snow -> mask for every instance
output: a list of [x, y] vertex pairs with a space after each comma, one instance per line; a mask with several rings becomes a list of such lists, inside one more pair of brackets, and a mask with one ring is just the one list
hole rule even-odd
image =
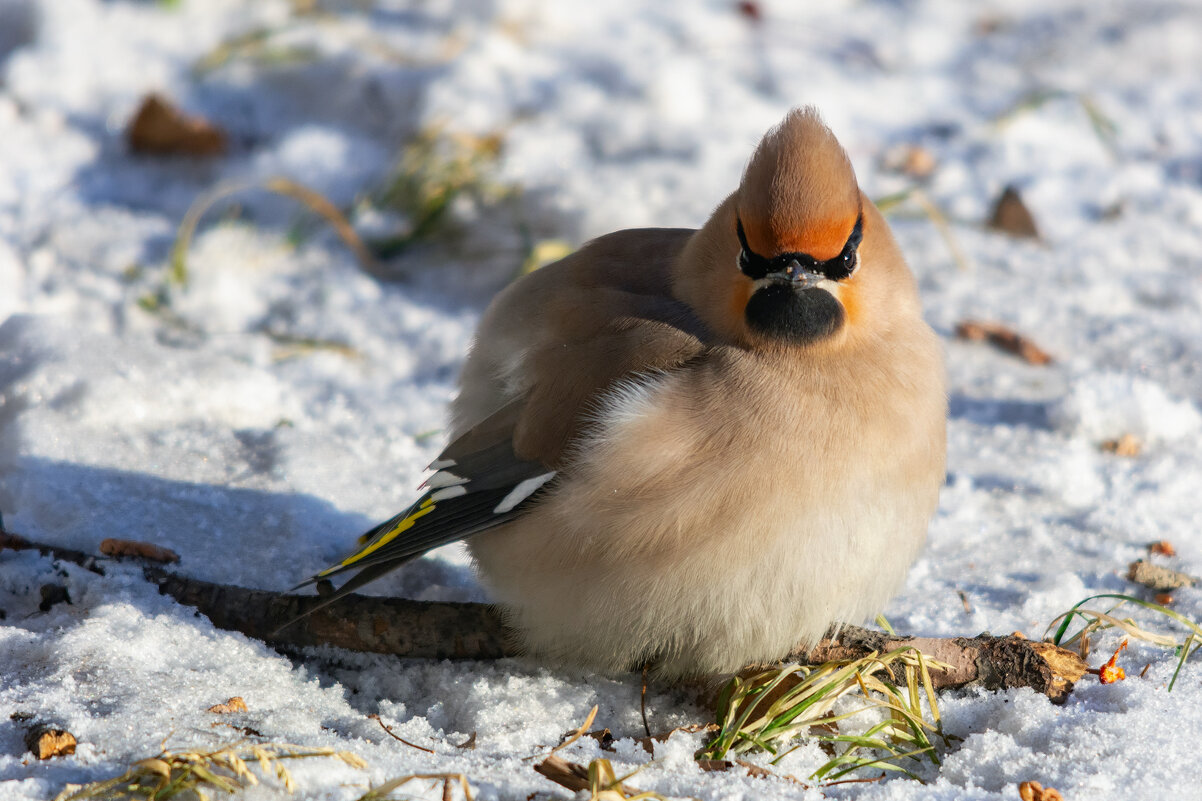
[[[947, 215], [970, 264], [962, 270], [930, 221], [906, 205], [890, 219], [921, 286], [927, 317], [946, 341], [950, 387], [949, 474], [926, 550], [886, 614], [898, 630], [938, 636], [1042, 631], [1055, 616], [1094, 592], [1133, 592], [1122, 573], [1156, 539], [1176, 544], [1175, 568], [1202, 575], [1202, 18], [1195, 3], [1069, 0], [763, 3], [757, 24], [728, 3], [378, 2], [0, 0], [0, 510], [7, 528], [39, 541], [93, 552], [106, 536], [154, 541], [183, 555], [178, 570], [197, 578], [281, 591], [340, 557], [360, 531], [401, 509], [443, 443], [444, 409], [480, 310], [523, 261], [523, 237], [582, 240], [623, 226], [696, 226], [734, 185], [755, 141], [793, 105], [816, 103], [846, 147], [869, 194], [879, 198], [912, 185], [880, 162], [896, 144], [921, 144], [939, 164], [924, 190]], [[556, 671], [521, 662], [443, 663], [316, 649], [284, 656], [159, 595], [132, 565], [109, 565], [104, 576], [28, 553], [0, 554], [0, 799], [47, 798], [67, 783], [103, 779], [161, 748], [211, 747], [238, 739], [244, 726], [277, 741], [350, 749], [370, 762], [366, 772], [318, 759], [295, 766], [302, 797], [356, 799], [370, 783], [413, 773], [464, 772], [480, 799], [567, 798], [530, 766], [598, 706], [597, 722], [620, 738], [613, 754], [586, 737], [563, 752], [575, 763], [606, 756], [641, 789], [705, 799], [823, 797], [788, 781], [700, 771], [691, 758], [703, 735], [678, 733], [649, 755], [629, 738], [641, 736], [638, 679]], [[1175, 654], [1135, 640], [1120, 658], [1130, 678], [1105, 686], [1086, 676], [1063, 707], [1027, 690], [948, 692], [940, 699], [948, 731], [963, 738], [921, 777], [825, 788], [825, 796], [879, 799], [1017, 799], [1016, 783], [1034, 779], [1073, 798], [1202, 798], [1196, 775], [1202, 683], [1192, 661], [1168, 694]], [[180, 220], [195, 198], [221, 181], [290, 176], [349, 209], [384, 181], [406, 140], [428, 130], [503, 137], [492, 183], [522, 190], [497, 208], [457, 201], [451, 213], [464, 235], [425, 242], [395, 260], [395, 282], [370, 277], [327, 229], [292, 201], [248, 190], [206, 215], [189, 255], [188, 287], [165, 284], [169, 252]], [[214, 161], [139, 158], [126, 152], [121, 133], [143, 94], [157, 90], [228, 129], [232, 152]], [[430, 600], [484, 600], [462, 548], [450, 545], [369, 590]], [[951, 336], [962, 318], [997, 319], [1030, 336], [1056, 358], [1043, 368]], [[1017, 242], [978, 225], [1004, 185], [1021, 189], [1046, 241]], [[25, 752], [18, 714], [57, 720], [80, 739], [76, 755], [38, 763]], [[652, 686], [647, 707], [655, 731], [706, 719], [692, 690]], [[826, 757], [809, 742], [773, 769], [805, 779]], [[1135, 459], [1104, 452], [1099, 443], [1129, 433], [1144, 441]], [[72, 600], [39, 612], [41, 585], [63, 583]], [[1202, 590], [1177, 591], [1175, 610], [1202, 619]], [[203, 710], [238, 694], [250, 710], [221, 720]], [[1090, 109], [1116, 124], [1110, 139], [1096, 133]], [[168, 306], [156, 314], [143, 301], [166, 287]], [[434, 755], [397, 743], [368, 714]], [[416, 797], [441, 797], [429, 781], [405, 786]], [[1098, 640], [1095, 667], [1119, 641], [1112, 635]], [[390, 223], [361, 208], [362, 230]], [[268, 783], [248, 795], [281, 797]]]

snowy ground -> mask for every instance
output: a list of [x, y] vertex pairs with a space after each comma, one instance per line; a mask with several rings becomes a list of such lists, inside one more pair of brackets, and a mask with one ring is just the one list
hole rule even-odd
[[[920, 143], [938, 162], [926, 191], [947, 214], [971, 266], [961, 270], [931, 223], [905, 206], [891, 219], [921, 285], [929, 320], [946, 339], [950, 375], [949, 476], [927, 548], [887, 615], [898, 630], [937, 635], [1042, 631], [1050, 619], [1090, 593], [1133, 591], [1121, 575], [1151, 540], [1172, 540], [1178, 569], [1202, 574], [1202, 10], [1190, 1], [846, 2], [799, 4], [761, 0], [759, 23], [731, 3], [319, 2], [192, 0], [177, 3], [0, 0], [0, 511], [8, 528], [40, 541], [91, 551], [107, 536], [152, 540], [182, 553], [181, 572], [210, 580], [281, 590], [340, 556], [357, 533], [404, 504], [442, 442], [443, 409], [482, 304], [520, 265], [530, 242], [556, 236], [574, 243], [621, 226], [698, 224], [735, 183], [753, 144], [792, 105], [816, 103], [848, 149], [868, 194], [882, 197], [914, 183], [882, 166], [894, 146]], [[637, 681], [549, 671], [521, 663], [431, 663], [327, 651], [286, 658], [161, 596], [131, 567], [110, 567], [105, 577], [27, 553], [1, 553], [0, 571], [0, 799], [46, 799], [67, 783], [105, 778], [161, 748], [210, 747], [242, 736], [204, 708], [239, 694], [250, 710], [229, 720], [278, 741], [335, 746], [364, 756], [367, 772], [316, 761], [296, 768], [303, 797], [355, 799], [369, 784], [409, 773], [464, 772], [480, 799], [566, 798], [521, 759], [553, 746], [598, 704], [598, 723], [622, 738], [640, 735]], [[699, 771], [691, 757], [701, 735], [677, 734], [651, 757], [627, 739], [611, 755], [587, 738], [564, 753], [578, 763], [603, 755], [640, 774], [630, 783], [666, 794], [708, 798], [1017, 799], [1016, 783], [1036, 779], [1074, 799], [1202, 798], [1195, 751], [1202, 732], [1202, 668], [1188, 663], [1171, 695], [1172, 652], [1133, 642], [1121, 660], [1131, 678], [1105, 687], [1087, 676], [1062, 708], [1028, 691], [946, 693], [946, 728], [964, 738], [920, 784], [904, 778], [806, 792], [788, 781]], [[207, 217], [190, 253], [191, 281], [149, 312], [144, 299], [163, 288], [174, 230], [196, 195], [224, 179], [289, 175], [345, 206], [378, 189], [407, 141], [430, 130], [502, 139], [488, 182], [521, 190], [497, 202], [455, 205], [452, 226], [395, 259], [392, 283], [368, 276], [327, 229], [291, 202], [252, 191]], [[149, 159], [128, 154], [121, 134], [141, 96], [157, 89], [230, 132], [230, 154], [214, 160]], [[484, 599], [460, 550], [448, 547], [373, 590], [423, 599]], [[964, 317], [1004, 320], [1057, 356], [1044, 368], [950, 337]], [[1022, 189], [1046, 243], [1019, 242], [981, 228], [992, 200], [1006, 183]], [[14, 713], [57, 719], [80, 739], [76, 755], [39, 764], [26, 755]], [[705, 717], [679, 691], [655, 690], [649, 701], [655, 731]], [[826, 758], [810, 743], [774, 769], [804, 778]], [[1102, 453], [1099, 443], [1130, 432], [1146, 443], [1137, 459]], [[39, 613], [39, 586], [63, 582], [72, 600]], [[433, 755], [398, 744], [365, 716], [375, 713]], [[1202, 619], [1202, 590], [1177, 592], [1178, 611]], [[1087, 104], [1115, 123], [1111, 139], [1096, 133]], [[405, 222], [361, 210], [364, 231]], [[405, 789], [439, 798], [429, 782]], [[476, 750], [454, 748], [476, 731]], [[273, 784], [249, 795], [283, 795]]]

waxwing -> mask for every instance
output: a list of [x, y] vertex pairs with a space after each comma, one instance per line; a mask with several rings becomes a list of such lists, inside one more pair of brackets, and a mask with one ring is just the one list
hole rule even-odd
[[722, 202], [701, 229], [633, 229], [601, 236], [566, 258], [515, 281], [495, 298], [483, 316], [452, 407], [450, 440], [414, 505], [363, 535], [360, 549], [310, 581], [357, 570], [340, 595], [445, 543], [465, 539], [480, 575], [532, 657], [611, 672], [647, 665], [666, 677], [723, 673], [781, 657], [820, 638], [832, 624], [862, 622], [880, 611], [899, 587], [922, 545], [944, 476], [946, 403], [941, 347], [922, 317], [914, 281], [882, 215], [860, 189], [847, 155], [813, 109], [793, 110], [755, 149], [737, 190]]

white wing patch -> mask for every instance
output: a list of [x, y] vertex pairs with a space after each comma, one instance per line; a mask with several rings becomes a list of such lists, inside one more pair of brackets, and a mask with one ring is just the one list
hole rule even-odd
[[453, 498], [462, 496], [467, 494], [466, 488], [461, 485], [453, 485], [439, 490], [431, 494], [431, 499], [436, 502], [447, 500]]
[[424, 485], [432, 489], [443, 487], [448, 487], [467, 483], [469, 479], [462, 477], [443, 469], [435, 473], [427, 479]]
[[502, 514], [508, 512], [530, 496], [548, 481], [555, 477], [557, 471], [550, 472], [524, 480], [516, 485], [501, 501], [493, 510], [493, 514]]

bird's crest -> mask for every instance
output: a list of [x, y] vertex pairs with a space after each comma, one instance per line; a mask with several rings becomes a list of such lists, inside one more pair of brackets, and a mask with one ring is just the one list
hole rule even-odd
[[860, 199], [858, 185], [848, 156], [814, 109], [809, 107], [793, 111], [760, 142], [745, 171], [738, 195], [737, 212], [749, 243], [756, 252], [770, 257], [779, 253], [798, 252], [823, 260], [837, 256], [847, 242], [860, 213]]

